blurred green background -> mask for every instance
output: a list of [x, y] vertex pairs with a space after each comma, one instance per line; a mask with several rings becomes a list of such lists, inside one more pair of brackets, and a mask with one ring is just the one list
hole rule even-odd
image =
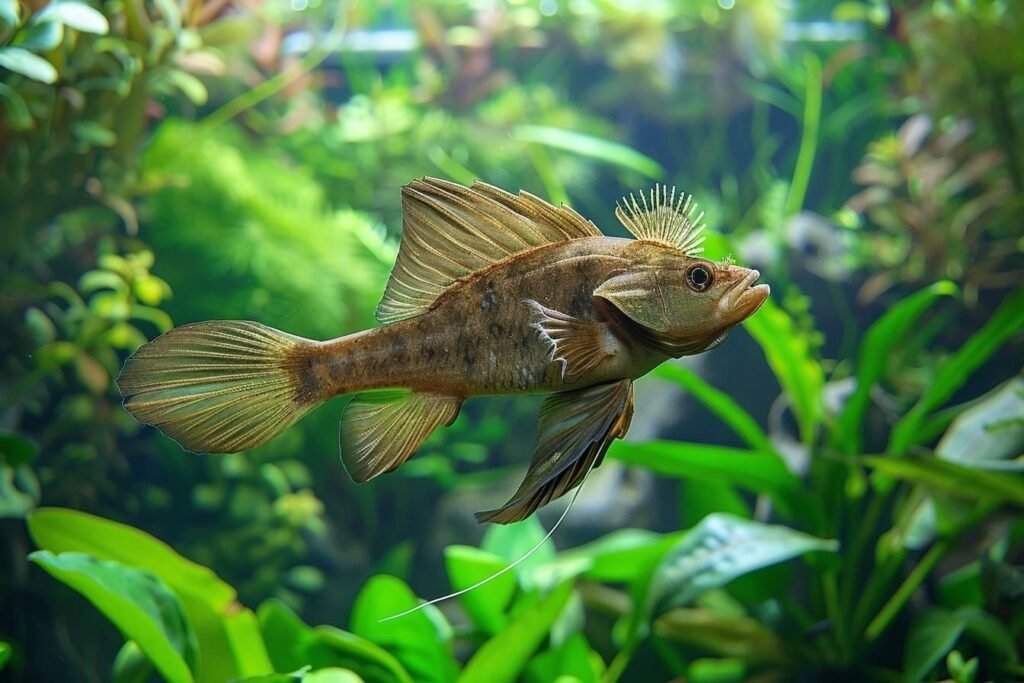
[[[1010, 681], [1024, 679], [1024, 343], [1024, 4], [1008, 0], [822, 1], [734, 0], [353, 0], [0, 0], [0, 676], [12, 681], [529, 682], [868, 680]], [[201, 457], [186, 452], [123, 412], [113, 379], [130, 351], [176, 324], [208, 319], [253, 319], [300, 335], [326, 339], [370, 327], [401, 233], [400, 186], [423, 175], [489, 183], [570, 204], [609, 234], [625, 235], [612, 214], [617, 198], [658, 182], [692, 192], [707, 213], [709, 255], [760, 268], [773, 298], [723, 346], [703, 356], [667, 364], [639, 383], [631, 438], [615, 443], [560, 530], [532, 558], [482, 589], [394, 622], [378, 620], [488, 576], [540, 540], [565, 503], [510, 527], [479, 527], [471, 514], [504, 499], [522, 475], [533, 445], [536, 399], [476, 400], [399, 472], [357, 487], [338, 461], [337, 422], [344, 399], [332, 402], [262, 448], [238, 455]]]

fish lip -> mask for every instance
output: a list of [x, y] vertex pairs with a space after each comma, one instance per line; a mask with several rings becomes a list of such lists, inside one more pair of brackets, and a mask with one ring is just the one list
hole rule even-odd
[[749, 269], [746, 275], [732, 286], [722, 298], [723, 311], [738, 322], [748, 317], [758, 310], [770, 294], [770, 286], [766, 284], [755, 284], [760, 277], [760, 272], [755, 269]]

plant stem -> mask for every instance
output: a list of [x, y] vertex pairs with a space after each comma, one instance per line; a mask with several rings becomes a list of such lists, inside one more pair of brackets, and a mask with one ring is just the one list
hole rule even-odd
[[874, 641], [884, 631], [950, 547], [952, 542], [949, 537], [933, 545], [867, 627], [865, 631], [865, 637], [868, 642]]
[[629, 640], [620, 651], [616, 654], [608, 668], [602, 680], [602, 683], [616, 683], [627, 668], [639, 644], [639, 640], [634, 637]]
[[787, 216], [795, 215], [803, 206], [817, 147], [822, 101], [822, 84], [821, 63], [818, 57], [811, 52], [807, 52], [804, 58], [806, 73], [806, 85], [801, 140], [793, 175], [786, 201], [785, 212]]
[[837, 653], [840, 662], [845, 662], [849, 652], [847, 628], [847, 621], [840, 604], [836, 573], [831, 570], [822, 575], [822, 589], [827, 613], [833, 625]]

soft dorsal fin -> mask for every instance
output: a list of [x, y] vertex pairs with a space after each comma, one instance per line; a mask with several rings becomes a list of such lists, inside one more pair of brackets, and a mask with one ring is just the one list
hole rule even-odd
[[557, 207], [524, 191], [517, 196], [480, 181], [469, 187], [434, 178], [424, 178], [410, 183], [402, 188], [403, 212], [403, 234], [397, 259], [382, 300], [377, 310], [378, 321], [388, 323], [414, 316], [427, 311], [443, 292], [462, 278], [511, 256], [551, 243], [602, 235], [595, 225], [567, 206]]
[[704, 251], [700, 246], [704, 241], [702, 221], [704, 214], [692, 200], [692, 196], [685, 193], [676, 194], [676, 189], [657, 185], [649, 192], [649, 196], [640, 193], [640, 204], [632, 194], [616, 206], [616, 216], [627, 230], [638, 239], [657, 242], [679, 250], [688, 256], [696, 256]]

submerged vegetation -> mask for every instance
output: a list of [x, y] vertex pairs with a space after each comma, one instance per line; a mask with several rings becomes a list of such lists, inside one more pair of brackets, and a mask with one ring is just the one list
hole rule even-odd
[[[1024, 678], [1024, 346], [1024, 167], [1024, 4], [1006, 1], [846, 2], [446, 2], [277, 3], [0, 0], [0, 530], [0, 668], [10, 680], [221, 681], [718, 681], [811, 679], [1000, 681]], [[195, 457], [124, 413], [113, 380], [128, 353], [175, 324], [214, 318], [255, 319], [305, 336], [327, 338], [368, 327], [394, 257], [401, 224], [398, 187], [424, 174], [526, 190], [573, 207], [610, 232], [615, 198], [658, 181], [693, 192], [708, 212], [707, 255], [759, 268], [773, 295], [730, 341], [695, 363], [668, 363], [638, 385], [633, 439], [614, 444], [561, 529], [529, 559], [481, 588], [399, 619], [381, 620], [499, 571], [540, 540], [558, 512], [509, 526], [476, 527], [470, 512], [509, 487], [527, 466], [536, 402], [509, 398], [473, 403], [400, 471], [356, 487], [338, 463], [336, 402], [253, 452]]]

